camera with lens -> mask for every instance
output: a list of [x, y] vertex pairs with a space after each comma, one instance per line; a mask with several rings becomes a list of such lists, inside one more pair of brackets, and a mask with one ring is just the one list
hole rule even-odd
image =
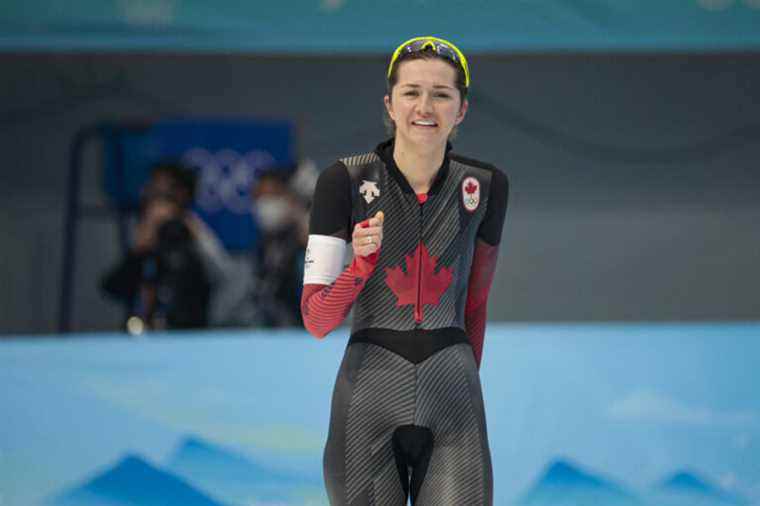
[[210, 288], [207, 274], [197, 248], [196, 243], [187, 225], [180, 218], [172, 218], [160, 225], [157, 231], [155, 254], [156, 269], [155, 274], [156, 296], [156, 311], [153, 318], [158, 327], [163, 323], [166, 328], [191, 328], [206, 327], [208, 320], [208, 311]]

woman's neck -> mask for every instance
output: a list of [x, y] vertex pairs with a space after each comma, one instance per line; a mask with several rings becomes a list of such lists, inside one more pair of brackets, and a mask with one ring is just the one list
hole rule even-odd
[[408, 182], [416, 194], [422, 194], [428, 192], [437, 173], [443, 162], [445, 154], [445, 145], [428, 150], [423, 151], [414, 148], [417, 146], [410, 146], [402, 141], [397, 137], [394, 144], [393, 158], [397, 166]]

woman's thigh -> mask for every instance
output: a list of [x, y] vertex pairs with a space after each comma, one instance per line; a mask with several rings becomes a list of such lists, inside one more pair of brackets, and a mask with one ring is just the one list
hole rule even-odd
[[468, 345], [457, 345], [448, 348], [431, 357], [419, 366], [418, 377], [417, 410], [414, 424], [428, 427], [432, 430], [434, 438], [433, 452], [415, 506], [450, 506], [466, 504], [470, 506], [490, 506], [492, 502], [492, 470], [483, 403], [478, 371], [471, 349]]
[[395, 353], [370, 344], [358, 343], [349, 346], [339, 371], [333, 396], [330, 428], [324, 456], [324, 475], [331, 506], [404, 506], [406, 502], [392, 448], [392, 432], [399, 426], [412, 423], [415, 407], [415, 366]]

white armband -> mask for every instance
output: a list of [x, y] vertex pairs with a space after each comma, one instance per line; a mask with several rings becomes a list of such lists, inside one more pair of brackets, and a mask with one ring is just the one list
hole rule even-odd
[[324, 235], [309, 235], [305, 257], [304, 274], [304, 284], [320, 284], [329, 285], [338, 277], [343, 270], [344, 266], [344, 258], [346, 246], [346, 241], [340, 238]]

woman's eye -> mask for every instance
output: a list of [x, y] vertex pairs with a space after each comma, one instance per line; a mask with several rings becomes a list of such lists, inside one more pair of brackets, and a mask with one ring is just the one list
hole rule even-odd
[[436, 94], [436, 97], [441, 98], [447, 99], [450, 98], [450, 95], [446, 93], [440, 93]]
[[415, 91], [408, 91], [403, 94], [406, 96], [416, 96], [419, 94]]

